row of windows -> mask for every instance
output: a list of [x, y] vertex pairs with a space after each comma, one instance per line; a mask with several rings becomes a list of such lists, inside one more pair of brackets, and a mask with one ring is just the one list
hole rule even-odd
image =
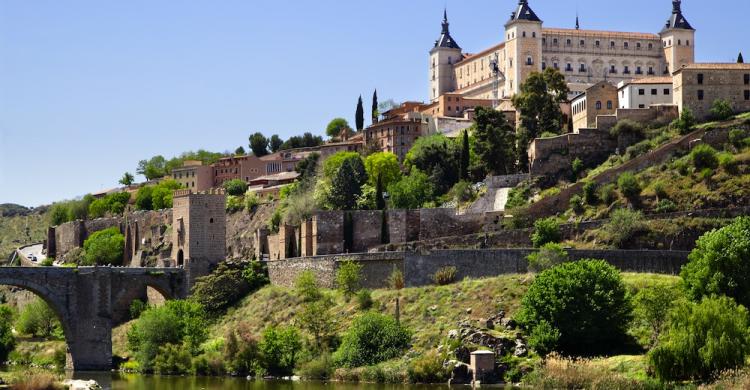
[[[665, 47], [673, 45], [672, 44], [672, 40], [670, 39], [665, 39], [663, 42], [663, 46]], [[677, 45], [680, 46], [682, 46], [682, 40], [680, 39], [677, 40]], [[685, 46], [690, 46], [690, 40], [686, 40], [686, 42]]]
[[[698, 100], [704, 100], [704, 90], [698, 90], [697, 92], [697, 96]], [[744, 100], [749, 101], [750, 101], [750, 90], [744, 90]]]
[[[583, 73], [588, 71], [587, 65], [583, 63], [579, 63], [578, 72]], [[644, 71], [643, 67], [637, 65], [634, 73], [637, 75], [643, 75]], [[610, 65], [608, 72], [611, 74], [617, 74], [618, 72], [616, 65]], [[566, 63], [564, 71], [568, 72], [572, 72], [574, 71], [573, 67], [571, 63]], [[629, 65], [624, 65], [622, 72], [622, 74], [631, 74], [631, 70]], [[645, 73], [648, 75], [655, 75], [654, 67], [649, 66]], [[553, 62], [553, 69], [559, 70], [560, 68], [558, 62]], [[546, 69], [547, 65], [546, 62], [542, 62], [542, 70]], [[668, 73], [668, 69], [664, 69], [664, 74]]]
[[[654, 96], [658, 95], [658, 89], [654, 88], [653, 87], [650, 91], [650, 95]], [[644, 89], [639, 89], [637, 93], [641, 96], [645, 96], [646, 94], [646, 90]], [[664, 87], [663, 91], [663, 95], [668, 96], [666, 95], [670, 95], [670, 89]]]
[[176, 176], [177, 180], [178, 179], [184, 178], [195, 177], [195, 171], [191, 171], [193, 172], [179, 173]]
[[[704, 83], [704, 74], [700, 73], [698, 74], [697, 75], [697, 83], [701, 85]], [[744, 74], [743, 81], [744, 81], [744, 85], [750, 85], [750, 74]]]
[[[565, 47], [573, 47], [573, 39], [565, 39]], [[586, 42], [583, 38], [578, 41], [578, 47], [585, 48], [586, 46]], [[552, 38], [552, 47], [559, 47], [559, 42], [558, 38]], [[614, 49], [618, 47], [615, 41], [609, 41], [609, 49]], [[600, 39], [594, 42], [594, 48], [601, 48], [602, 46]], [[622, 47], [624, 49], [630, 49], [630, 42], [624, 41]], [[643, 48], [643, 44], [640, 42], [636, 42], [635, 49], [639, 50]], [[647, 45], [648, 50], [653, 50], [654, 48], [653, 43], [649, 42]], [[542, 44], [546, 47], [547, 43], [546, 38], [542, 38]]]
[[[574, 105], [572, 109], [574, 115], [581, 113], [587, 108], [586, 100], [583, 100], [581, 103]], [[602, 101], [596, 101], [595, 104], [595, 109], [597, 110], [601, 110], [603, 105]], [[613, 101], [612, 102], [611, 100], [606, 102], [606, 106], [608, 110], [612, 110], [614, 106]]]
[[232, 168], [234, 169], [216, 169], [215, 171], [215, 175], [224, 174], [238, 174], [238, 169], [236, 168]]

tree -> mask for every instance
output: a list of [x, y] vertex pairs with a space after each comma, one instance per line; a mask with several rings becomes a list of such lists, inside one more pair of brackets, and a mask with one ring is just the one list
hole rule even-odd
[[[498, 175], [504, 175], [516, 172], [515, 131], [508, 122], [502, 112], [489, 108], [477, 107], [475, 113], [475, 129], [474, 133], [475, 141], [474, 149], [479, 161], [486, 166], [488, 172]], [[468, 143], [468, 139], [464, 142]]]
[[658, 339], [667, 320], [670, 311], [679, 297], [679, 290], [671, 286], [655, 285], [640, 290], [634, 298], [635, 308], [635, 313], [637, 318], [647, 324], [651, 331], [649, 347], [653, 347]]
[[520, 167], [524, 172], [528, 167], [527, 149], [530, 142], [545, 132], [558, 134], [565, 124], [564, 118], [559, 105], [566, 100], [569, 90], [564, 77], [558, 70], [548, 66], [542, 73], [532, 72], [520, 87], [520, 92], [514, 96], [512, 100], [520, 115], [520, 122], [521, 128], [518, 135], [516, 151]]
[[357, 131], [362, 131], [364, 128], [364, 113], [362, 97], [360, 94], [358, 101], [355, 116], [355, 123]]
[[329, 196], [329, 202], [332, 208], [338, 210], [356, 210], [357, 200], [362, 193], [362, 186], [367, 180], [367, 175], [363, 164], [360, 157], [355, 159], [347, 159], [336, 173], [331, 182], [331, 190]]
[[729, 100], [723, 99], [714, 100], [710, 109], [711, 114], [714, 120], [724, 120], [728, 119], [734, 115], [734, 111]]
[[618, 187], [620, 191], [631, 203], [635, 203], [639, 200], [642, 190], [642, 189], [635, 175], [631, 172], [624, 172], [619, 176], [617, 181]]
[[127, 186], [129, 186], [133, 184], [135, 179], [133, 175], [129, 172], [125, 172], [122, 177], [119, 181], [120, 184]]
[[351, 260], [347, 260], [340, 265], [336, 273], [336, 284], [339, 291], [343, 294], [347, 301], [359, 290], [361, 278], [362, 265]]
[[296, 165], [295, 170], [296, 172], [300, 173], [300, 181], [303, 182], [310, 180], [316, 176], [317, 172], [318, 162], [320, 158], [320, 154], [316, 153], [311, 153]]
[[434, 191], [432, 183], [428, 176], [415, 168], [410, 175], [404, 177], [399, 181], [387, 186], [393, 208], [402, 209], [416, 209], [420, 208], [426, 203], [432, 200], [434, 196]]
[[384, 197], [383, 193], [384, 189], [384, 187], [382, 183], [382, 175], [378, 175], [378, 177], [376, 185], [376, 209], [379, 210], [384, 210], [386, 206]]
[[560, 241], [562, 237], [561, 236], [560, 227], [557, 218], [553, 217], [550, 217], [536, 220], [534, 224], [534, 232], [532, 233], [531, 240], [534, 247], [539, 248], [549, 243], [556, 243]]
[[541, 272], [563, 263], [567, 262], [569, 258], [567, 253], [561, 245], [557, 243], [550, 242], [545, 244], [537, 251], [527, 256], [528, 266], [529, 271], [537, 273]]
[[313, 147], [318, 146], [323, 144], [324, 142], [323, 138], [319, 136], [315, 136], [308, 132], [307, 132], [300, 136], [295, 136], [291, 137], [280, 146], [279, 150], [297, 149], [295, 148]]
[[444, 194], [458, 182], [458, 176], [460, 161], [460, 146], [455, 142], [442, 135], [432, 135], [418, 138], [407, 154], [405, 159], [404, 164], [408, 171], [416, 169], [427, 174], [434, 187], [435, 195], [440, 195]]
[[341, 118], [334, 118], [327, 126], [326, 130], [326, 134], [331, 138], [338, 138], [341, 134], [344, 129], [351, 129], [348, 123], [345, 119]]
[[738, 55], [737, 63], [744, 63], [744, 61], [742, 53], [740, 52]]
[[256, 157], [262, 157], [268, 154], [269, 141], [261, 132], [256, 132], [249, 137], [249, 145], [252, 152]]
[[52, 226], [57, 226], [61, 224], [65, 223], [69, 221], [69, 210], [66, 204], [62, 203], [56, 203], [51, 206], [49, 213], [49, 224]]
[[240, 146], [235, 150], [234, 155], [237, 156], [245, 156], [246, 154], [246, 152], [243, 146]]
[[696, 119], [692, 112], [689, 108], [685, 107], [681, 113], [679, 118], [672, 122], [671, 126], [679, 130], [681, 134], [686, 134], [692, 131], [693, 128], [696, 124]]
[[166, 169], [166, 165], [167, 161], [163, 156], [157, 155], [148, 160], [143, 160], [139, 161], [138, 166], [136, 173], [145, 176], [147, 180], [152, 180], [163, 177], [169, 173]]
[[410, 333], [396, 321], [393, 317], [370, 311], [357, 317], [345, 333], [342, 339], [341, 345], [334, 355], [334, 361], [339, 365], [349, 368], [373, 365], [385, 361], [401, 356], [405, 349], [409, 347]]
[[750, 304], [750, 217], [742, 217], [735, 220], [728, 226], [707, 233], [697, 240], [696, 246], [689, 256], [689, 262], [684, 266], [680, 275], [683, 280], [688, 294], [692, 299], [697, 300], [704, 296], [719, 295], [726, 295], [734, 299], [740, 304], [746, 307]]
[[372, 124], [374, 124], [378, 122], [379, 114], [379, 107], [378, 102], [377, 89], [376, 89], [373, 94], [372, 101], [371, 114]]
[[122, 265], [124, 249], [124, 236], [120, 233], [118, 228], [114, 227], [108, 229], [102, 230], [94, 233], [84, 241], [84, 249], [85, 253], [84, 257], [85, 265]]
[[13, 325], [12, 321], [13, 315], [11, 308], [6, 305], [0, 305], [0, 361], [5, 362], [15, 346], [15, 338], [13, 334]]
[[48, 338], [53, 336], [55, 332], [61, 330], [61, 326], [54, 311], [49, 306], [45, 301], [37, 297], [35, 300], [23, 307], [19, 315], [17, 323], [18, 330], [24, 334], [40, 337]]
[[235, 179], [227, 181], [222, 185], [228, 195], [236, 196], [240, 196], [244, 195], [248, 188], [248, 184], [244, 180], [239, 179]]
[[280, 150], [284, 142], [277, 134], [273, 134], [275, 135], [272, 135], [269, 142], [269, 146], [272, 153], [275, 153]]
[[384, 188], [394, 182], [400, 180], [402, 176], [401, 169], [398, 158], [395, 154], [388, 152], [377, 152], [366, 157], [364, 162], [366, 171], [369, 178], [369, 183], [374, 186], [377, 184], [377, 180], [382, 180], [382, 185]]
[[459, 181], [467, 181], [469, 178], [470, 151], [468, 130], [463, 131], [461, 155], [460, 158], [460, 162]]
[[727, 297], [702, 298], [700, 303], [682, 302], [671, 313], [666, 331], [655, 348], [649, 352], [648, 358], [657, 376], [663, 380], [689, 380], [694, 379], [707, 380], [712, 378], [718, 373], [743, 366], [750, 351], [750, 336], [747, 310]]
[[516, 319], [522, 326], [533, 334], [538, 326], [548, 326], [559, 332], [559, 338], [552, 349], [567, 353], [592, 353], [604, 351], [613, 344], [622, 341], [631, 318], [632, 307], [625, 286], [617, 269], [601, 260], [582, 260], [577, 262], [565, 263], [544, 271], [535, 278], [523, 299]]
[[302, 346], [300, 335], [296, 328], [290, 326], [282, 327], [270, 326], [264, 330], [259, 347], [264, 367], [269, 375], [280, 376], [287, 376], [292, 374], [299, 356]]

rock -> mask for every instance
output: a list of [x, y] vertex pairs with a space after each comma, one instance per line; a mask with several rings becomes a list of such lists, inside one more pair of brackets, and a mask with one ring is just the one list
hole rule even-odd
[[451, 378], [449, 381], [449, 385], [460, 384], [466, 384], [470, 383], [472, 379], [469, 371], [469, 367], [467, 364], [459, 362], [455, 362], [454, 366], [451, 373]]
[[448, 332], [448, 338], [451, 339], [458, 339], [459, 335], [459, 330], [455, 329], [453, 329]]
[[494, 321], [491, 319], [487, 319], [484, 324], [484, 326], [488, 329], [494, 329]]
[[435, 311], [439, 308], [438, 307], [437, 305], [432, 305], [434, 306], [431, 306], [428, 308], [429, 310], [434, 312]]
[[102, 388], [96, 381], [92, 380], [72, 380], [70, 379], [63, 382], [63, 385], [67, 387], [70, 390], [101, 390]]
[[470, 351], [467, 347], [463, 346], [459, 346], [454, 352], [454, 354], [457, 360], [464, 363], [469, 363], [470, 361]]
[[473, 310], [471, 309], [473, 308], [468, 308], [465, 310], [466, 314], [471, 314]]
[[511, 330], [515, 329], [517, 325], [515, 321], [513, 319], [509, 318], [503, 318], [501, 322], [501, 326], [502, 326], [506, 329]]
[[524, 340], [516, 340], [515, 350], [514, 352], [514, 356], [519, 357], [523, 357], [527, 355], [528, 353], [528, 349], [526, 345], [523, 341]]

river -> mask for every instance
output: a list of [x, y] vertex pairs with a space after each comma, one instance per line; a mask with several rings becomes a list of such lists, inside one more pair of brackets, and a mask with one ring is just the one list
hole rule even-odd
[[241, 390], [433, 390], [449, 387], [445, 385], [400, 385], [366, 384], [307, 382], [248, 380], [244, 378], [218, 377], [193, 377], [187, 376], [179, 377], [150, 376], [134, 374], [114, 373], [76, 373], [72, 376], [77, 379], [94, 379], [106, 390]]

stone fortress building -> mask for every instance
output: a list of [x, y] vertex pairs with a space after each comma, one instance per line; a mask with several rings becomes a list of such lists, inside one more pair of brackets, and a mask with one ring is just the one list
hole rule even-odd
[[659, 33], [598, 31], [581, 29], [577, 19], [575, 29], [544, 27], [542, 19], [532, 10], [528, 0], [520, 0], [505, 26], [504, 42], [475, 54], [465, 54], [450, 32], [447, 11], [444, 15], [441, 34], [430, 53], [429, 73], [430, 101], [435, 104], [445, 94], [456, 94], [465, 99], [492, 99], [496, 106], [510, 108], [509, 99], [519, 91], [520, 86], [532, 72], [552, 67], [563, 73], [570, 87], [572, 97], [601, 81], [607, 81], [613, 84], [634, 79], [667, 75], [684, 66], [695, 62], [695, 31], [683, 14], [680, 0], [672, 0], [672, 13]]

